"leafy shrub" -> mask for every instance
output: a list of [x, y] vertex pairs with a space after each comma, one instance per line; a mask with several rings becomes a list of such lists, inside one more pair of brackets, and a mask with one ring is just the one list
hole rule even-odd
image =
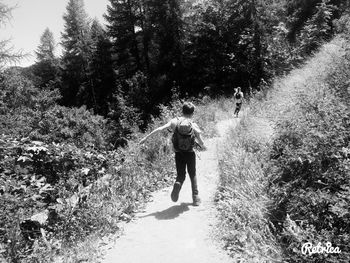
[[43, 140], [47, 142], [62, 142], [73, 143], [80, 147], [87, 146], [101, 148], [106, 148], [106, 139], [105, 135], [106, 127], [106, 120], [100, 116], [92, 114], [83, 107], [79, 108], [68, 108], [60, 106], [54, 106], [49, 110], [42, 113], [40, 117], [33, 118], [30, 123], [31, 131], [28, 136], [33, 139]]
[[[71, 200], [71, 195], [95, 181], [102, 176], [104, 170], [108, 168], [105, 157], [96, 151], [90, 150], [90, 151], [79, 149], [75, 146], [67, 144], [47, 144], [26, 139], [19, 140], [10, 136], [1, 135], [1, 148], [0, 157], [2, 165], [0, 172], [0, 178], [2, 187], [0, 199], [4, 213], [1, 213], [1, 228], [4, 232], [0, 241], [5, 244], [5, 258], [10, 258], [13, 260], [19, 260], [26, 257], [33, 249], [32, 245], [36, 239], [30, 232], [29, 237], [25, 235], [26, 232], [20, 229], [21, 224], [27, 219], [46, 210], [52, 211], [56, 218], [53, 222], [49, 222], [45, 227], [50, 235], [56, 231], [59, 224], [67, 219], [64, 212], [69, 211], [73, 212], [75, 204]], [[65, 206], [59, 204], [63, 202]]]
[[343, 37], [348, 37], [348, 36], [350, 32], [350, 15], [348, 14], [343, 14], [341, 17], [333, 22], [335, 26], [337, 33], [342, 34]]
[[[1, 190], [0, 201], [4, 212], [0, 215], [1, 243], [5, 251], [2, 251], [4, 258], [24, 262], [32, 262], [40, 257], [44, 257], [43, 262], [47, 262], [57, 251], [66, 251], [77, 242], [96, 232], [104, 233], [118, 230], [118, 225], [121, 220], [127, 220], [139, 205], [149, 197], [150, 192], [169, 184], [169, 178], [175, 173], [169, 157], [170, 148], [156, 138], [153, 149], [140, 149], [138, 145], [131, 142], [127, 148], [116, 151], [105, 152], [97, 149], [78, 147], [72, 144], [62, 143], [54, 143], [48, 144], [27, 139], [19, 140], [10, 136], [2, 135], [0, 158], [2, 165], [0, 172]], [[49, 245], [46, 244], [40, 234], [32, 235], [30, 239], [26, 238], [20, 228], [20, 224], [34, 215], [47, 210], [51, 211], [54, 219], [43, 226], [46, 232], [46, 239]], [[49, 247], [52, 253], [42, 253]], [[156, 145], [159, 149], [155, 151]]]
[[41, 89], [36, 89], [30, 81], [15, 71], [16, 72], [4, 73], [0, 76], [0, 84], [1, 88], [0, 95], [0, 114], [1, 118], [0, 127], [4, 134], [18, 135], [20, 137], [26, 137], [36, 140], [41, 140], [47, 142], [60, 142], [64, 141], [74, 143], [79, 146], [86, 145], [98, 147], [102, 148], [106, 146], [105, 130], [106, 122], [102, 117], [92, 114], [83, 107], [78, 109], [74, 108], [69, 108], [56, 105], [56, 101], [60, 98], [58, 90]]
[[108, 119], [107, 124], [107, 135], [106, 135], [108, 143], [115, 149], [121, 146], [124, 147], [127, 143], [127, 139], [132, 139], [132, 133], [140, 131], [138, 128], [141, 124], [141, 118], [139, 110], [131, 105], [130, 103], [124, 99], [123, 95], [116, 91], [113, 95], [112, 101], [108, 107], [109, 111], [107, 115]]

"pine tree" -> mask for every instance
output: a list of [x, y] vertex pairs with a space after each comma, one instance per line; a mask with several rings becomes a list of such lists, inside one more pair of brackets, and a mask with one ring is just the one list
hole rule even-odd
[[181, 5], [181, 1], [177, 0], [167, 0], [161, 1], [153, 0], [144, 1], [147, 16], [145, 21], [147, 25], [151, 25], [145, 33], [144, 37], [150, 37], [151, 49], [149, 53], [150, 61], [150, 83], [152, 83], [152, 92], [155, 103], [166, 102], [171, 99], [171, 90], [174, 85], [177, 86], [183, 84], [183, 42], [184, 38], [183, 29], [183, 21]]
[[[288, 17], [288, 21], [287, 26], [289, 30], [288, 38], [293, 44], [296, 40], [298, 35], [306, 24], [306, 22], [310, 20], [318, 10], [318, 6], [325, 2], [322, 0], [287, 0], [286, 9]], [[348, 4], [348, 0], [329, 0], [324, 3], [334, 6], [338, 9], [333, 10], [331, 19], [338, 18], [341, 14], [343, 8], [347, 8]]]
[[[187, 86], [192, 86], [195, 90], [199, 91], [207, 86], [211, 86], [211, 90], [215, 93], [225, 92], [229, 92], [233, 90], [232, 83], [237, 86], [242, 86], [243, 89], [250, 85], [256, 86], [265, 73], [264, 68], [264, 59], [265, 49], [263, 36], [265, 32], [262, 26], [262, 11], [263, 7], [259, 0], [230, 0], [224, 1], [218, 0], [214, 0], [201, 5], [193, 14], [197, 19], [196, 26], [190, 40], [189, 48], [186, 52], [192, 58], [187, 63], [190, 74], [188, 78], [191, 83]], [[193, 75], [196, 76], [197, 81], [193, 82]]]
[[52, 88], [58, 87], [58, 60], [55, 56], [55, 48], [56, 46], [53, 34], [48, 28], [46, 28], [40, 39], [40, 44], [37, 49], [36, 53], [37, 57], [37, 61], [33, 67], [34, 74], [38, 79], [36, 85], [41, 88], [49, 86]]
[[[167, 102], [170, 96], [172, 83], [181, 81], [182, 77], [180, 73], [181, 65], [181, 39], [180, 10], [178, 0], [154, 1], [156, 0], [126, 0], [116, 1], [110, 0], [110, 5], [108, 8], [106, 18], [109, 23], [107, 26], [108, 34], [112, 39], [113, 51], [115, 59], [114, 69], [116, 70], [118, 79], [127, 100], [131, 102], [131, 105], [148, 113], [152, 111], [159, 102]], [[144, 97], [143, 102], [139, 100], [139, 96], [134, 94], [143, 94]]]
[[328, 0], [324, 0], [319, 4], [318, 4], [316, 8], [316, 12], [305, 24], [304, 28], [302, 29], [298, 38], [300, 42], [300, 48], [302, 52], [306, 54], [310, 54], [314, 50], [321, 45], [322, 42], [327, 40], [331, 37], [332, 33], [331, 26], [331, 21], [333, 10], [335, 10], [335, 6], [331, 5]]
[[[10, 45], [10, 41], [6, 39], [0, 39], [0, 69], [6, 65], [8, 63], [15, 62], [22, 58], [24, 56], [19, 52], [14, 52]], [[12, 8], [5, 4], [1, 2], [0, 3], [0, 27], [5, 24], [10, 20], [11, 16], [11, 12], [13, 8]]]
[[115, 67], [118, 72], [118, 76], [123, 79], [127, 79], [131, 77], [139, 70], [141, 70], [141, 64], [136, 31], [135, 27], [136, 23], [136, 12], [139, 7], [139, 1], [133, 0], [110, 0], [110, 4], [107, 8], [107, 13], [105, 17], [109, 24], [107, 25], [108, 33], [112, 40], [113, 50], [116, 56], [116, 63]]
[[288, 17], [288, 23], [287, 25], [289, 29], [288, 39], [292, 42], [295, 42], [297, 33], [303, 28], [304, 24], [312, 15], [315, 7], [318, 3], [322, 1], [323, 0], [307, 0], [309, 1], [301, 0], [287, 0], [286, 8]]
[[[220, 1], [208, 1], [197, 5], [191, 6], [187, 14], [185, 32], [188, 32], [185, 36], [186, 43], [184, 56], [186, 71], [186, 90], [182, 89], [182, 93], [187, 92], [194, 94], [197, 92], [202, 92], [203, 88], [210, 85], [212, 91], [216, 92], [217, 88], [224, 79], [223, 75], [222, 66], [227, 60], [226, 48], [224, 37], [224, 32], [227, 31], [227, 22], [221, 10], [224, 10]], [[231, 38], [235, 38], [235, 36], [231, 36]]]
[[85, 11], [83, 0], [69, 0], [67, 5], [66, 12], [63, 17], [65, 22], [64, 31], [62, 34], [63, 57], [62, 58], [62, 90], [61, 90], [63, 98], [62, 103], [65, 105], [71, 106], [75, 105], [78, 106], [82, 105], [89, 89], [91, 90], [91, 83], [87, 77], [87, 72], [89, 57], [91, 54], [91, 47], [90, 32], [88, 17]]
[[50, 28], [46, 28], [43, 34], [41, 35], [40, 40], [40, 44], [36, 52], [37, 57], [37, 61], [51, 60], [55, 58], [54, 52], [55, 50], [55, 42], [53, 34], [49, 29]]
[[136, 21], [135, 27], [137, 30], [137, 38], [140, 46], [142, 46], [140, 49], [141, 53], [140, 57], [142, 68], [147, 76], [148, 74], [149, 76], [151, 64], [150, 55], [152, 43], [151, 44], [153, 27], [149, 18], [150, 14], [150, 7], [148, 4], [148, 0], [140, 0], [139, 3], [138, 8], [135, 13], [136, 17]]
[[[96, 113], [106, 116], [108, 112], [108, 107], [107, 102], [111, 100], [112, 95], [115, 90], [116, 83], [115, 74], [113, 68], [113, 63], [112, 59], [111, 50], [112, 45], [107, 36], [105, 31], [97, 20], [94, 20], [91, 27], [92, 52], [92, 56], [91, 61], [89, 65], [89, 77], [92, 81], [92, 84], [95, 92], [96, 102], [96, 107], [94, 109]], [[89, 105], [94, 106], [90, 98], [90, 100]]]

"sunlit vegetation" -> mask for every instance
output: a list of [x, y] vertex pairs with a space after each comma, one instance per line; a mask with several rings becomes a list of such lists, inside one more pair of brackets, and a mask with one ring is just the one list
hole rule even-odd
[[[25, 68], [12, 66], [22, 55], [11, 49], [10, 40], [0, 39], [0, 208], [0, 262], [48, 262], [52, 261], [77, 262], [87, 259], [96, 263], [97, 245], [92, 241], [118, 232], [121, 222], [130, 220], [135, 212], [149, 197], [151, 192], [170, 184], [174, 175], [171, 146], [168, 134], [150, 139], [145, 147], [137, 144], [143, 134], [178, 115], [182, 100], [192, 100], [197, 107], [195, 118], [206, 138], [216, 135], [215, 122], [232, 117], [233, 101], [230, 97], [235, 87], [241, 86], [250, 104], [238, 128], [230, 133], [219, 157], [221, 180], [216, 199], [221, 214], [223, 238], [227, 249], [235, 259], [247, 260], [253, 258], [258, 262], [283, 259], [298, 262], [305, 260], [299, 252], [301, 242], [308, 239], [315, 243], [329, 241], [340, 246], [344, 252], [340, 255], [312, 257], [313, 262], [344, 262], [349, 257], [344, 246], [349, 243], [349, 87], [349, 44], [347, 39], [350, 31], [347, 1], [247, 0], [180, 1], [176, 0], [110, 1], [106, 11], [106, 25], [90, 19], [85, 12], [83, 0], [69, 0], [63, 18], [65, 24], [61, 39], [55, 40], [48, 27], [43, 33], [36, 51], [37, 60], [32, 66]], [[0, 2], [0, 27], [9, 22], [11, 8]], [[333, 41], [318, 53], [325, 42], [331, 40], [336, 32], [343, 40]], [[64, 53], [58, 58], [55, 53], [55, 43], [61, 43]], [[314, 53], [315, 58], [305, 62]], [[305, 63], [300, 71], [296, 69]]]

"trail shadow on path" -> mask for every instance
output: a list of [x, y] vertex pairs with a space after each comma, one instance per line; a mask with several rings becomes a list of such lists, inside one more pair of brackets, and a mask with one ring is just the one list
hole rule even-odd
[[155, 212], [150, 214], [139, 217], [140, 218], [150, 217], [153, 216], [158, 220], [170, 220], [174, 219], [178, 217], [183, 213], [187, 211], [189, 211], [189, 206], [192, 206], [192, 203], [181, 203], [180, 205], [176, 205], [168, 208], [162, 211]]

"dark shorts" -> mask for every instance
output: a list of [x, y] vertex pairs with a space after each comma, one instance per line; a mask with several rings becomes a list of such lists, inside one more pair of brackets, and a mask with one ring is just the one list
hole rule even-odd
[[238, 115], [238, 114], [240, 111], [242, 103], [236, 103], [236, 108], [234, 114], [237, 115]]

